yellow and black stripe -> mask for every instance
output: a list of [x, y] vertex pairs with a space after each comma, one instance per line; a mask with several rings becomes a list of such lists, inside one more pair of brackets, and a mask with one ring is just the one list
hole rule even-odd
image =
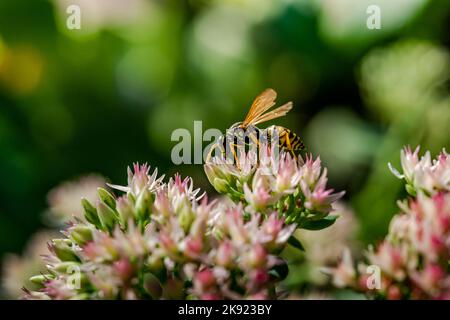
[[279, 147], [288, 151], [294, 154], [294, 151], [304, 150], [305, 146], [301, 138], [290, 130], [281, 126], [276, 126], [274, 125], [267, 128], [267, 134], [270, 140], [276, 135], [279, 140]]

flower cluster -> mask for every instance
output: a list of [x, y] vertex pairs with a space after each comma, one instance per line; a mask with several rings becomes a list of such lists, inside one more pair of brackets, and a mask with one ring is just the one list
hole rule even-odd
[[298, 224], [299, 228], [316, 230], [324, 228], [332, 224], [337, 216], [329, 216], [333, 203], [344, 195], [344, 191], [337, 193], [333, 193], [333, 189], [327, 189], [327, 170], [322, 168], [320, 157], [314, 160], [311, 155], [307, 155], [305, 161], [301, 156], [293, 157], [288, 153], [282, 152], [278, 155], [273, 148], [261, 146], [259, 153], [255, 151], [250, 151], [242, 156], [238, 166], [230, 164], [224, 159], [217, 157], [205, 165], [205, 171], [210, 182], [219, 193], [225, 193], [235, 200], [241, 201], [246, 204], [246, 210], [250, 212], [265, 212], [275, 211], [286, 217], [286, 222]]
[[419, 147], [417, 147], [413, 153], [410, 147], [405, 147], [401, 152], [401, 162], [403, 173], [398, 172], [390, 163], [389, 167], [393, 174], [399, 178], [405, 180], [406, 184], [406, 189], [411, 196], [416, 196], [419, 191], [429, 196], [439, 191], [446, 192], [450, 192], [450, 158], [444, 149], [436, 159], [432, 160], [428, 150], [425, 155], [419, 158]]
[[[267, 155], [256, 164], [249, 166], [224, 165], [216, 159], [204, 166], [208, 177], [217, 189], [228, 194], [234, 201], [219, 200], [208, 201], [206, 196], [193, 187], [192, 178], [182, 179], [178, 174], [165, 183], [156, 170], [151, 174], [147, 165], [135, 165], [134, 170], [128, 169], [128, 186], [108, 185], [125, 193], [119, 198], [102, 188], [98, 188], [98, 200], [94, 203], [82, 198], [84, 217], [73, 220], [64, 232], [65, 238], [52, 240], [49, 244], [50, 254], [45, 256], [46, 271], [30, 279], [42, 288], [34, 291], [25, 289], [25, 299], [264, 299], [278, 297], [277, 285], [287, 274], [287, 264], [279, 255], [288, 243], [301, 248], [300, 242], [292, 236], [297, 228], [320, 229], [331, 225], [335, 219], [328, 217], [332, 202], [339, 197], [326, 188], [326, 171], [321, 168], [319, 159], [314, 161], [309, 156], [305, 162], [282, 152], [278, 163], [273, 156]], [[249, 159], [253, 156], [249, 154], [245, 157]]]
[[[432, 162], [428, 152], [419, 161], [418, 154], [418, 148], [413, 152], [407, 147], [401, 152], [403, 175], [394, 170], [395, 175], [406, 180], [406, 190], [414, 197], [399, 203], [401, 212], [392, 219], [387, 237], [375, 249], [370, 248], [366, 256], [367, 263], [361, 263], [355, 269], [349, 252], [345, 252], [341, 263], [332, 272], [334, 284], [339, 287], [352, 287], [376, 298], [393, 299], [450, 299], [450, 274], [449, 270], [450, 248], [450, 190], [450, 156], [444, 151]], [[380, 270], [380, 274], [373, 271]]]

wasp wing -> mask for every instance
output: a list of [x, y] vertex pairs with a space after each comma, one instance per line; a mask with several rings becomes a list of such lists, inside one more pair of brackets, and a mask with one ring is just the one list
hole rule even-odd
[[250, 124], [255, 125], [274, 119], [284, 116], [291, 110], [293, 106], [293, 102], [289, 102], [265, 114], [262, 114], [253, 119], [252, 123]]
[[254, 124], [255, 119], [261, 116], [265, 112], [275, 105], [275, 101], [277, 94], [274, 90], [269, 88], [265, 90], [259, 95], [255, 99], [246, 117], [243, 122], [244, 128], [250, 124]]

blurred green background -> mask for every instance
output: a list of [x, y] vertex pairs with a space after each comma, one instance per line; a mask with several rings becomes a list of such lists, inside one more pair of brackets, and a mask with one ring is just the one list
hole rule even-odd
[[[449, 44], [450, 4], [448, 0], [166, 0], [0, 0], [0, 256], [7, 252], [20, 252], [30, 235], [43, 226], [48, 192], [61, 182], [87, 173], [98, 173], [120, 185], [126, 182], [126, 166], [136, 161], [147, 162], [164, 172], [191, 175], [198, 186], [212, 193], [200, 165], [173, 166], [170, 157], [171, 149], [176, 143], [169, 140], [175, 128], [193, 129], [193, 120], [203, 120], [203, 130], [213, 127], [223, 130], [244, 117], [253, 98], [265, 88], [272, 87], [278, 91], [280, 103], [292, 100], [295, 107], [287, 117], [276, 121], [304, 137], [309, 152], [320, 156], [329, 170], [330, 186], [347, 191], [346, 200], [355, 212], [361, 226], [359, 237], [363, 243], [375, 241], [384, 235], [390, 218], [397, 211], [395, 201], [405, 192], [387, 168], [388, 161], [399, 168], [399, 150], [405, 144], [420, 145], [434, 154], [450, 144]], [[69, 30], [66, 26], [67, 8], [72, 3], [81, 7], [81, 30]], [[381, 10], [381, 30], [369, 30], [366, 25], [368, 5], [378, 5]]]

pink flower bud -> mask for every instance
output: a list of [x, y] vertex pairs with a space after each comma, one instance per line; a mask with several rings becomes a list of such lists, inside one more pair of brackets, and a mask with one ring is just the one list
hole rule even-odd
[[115, 261], [113, 264], [114, 271], [116, 272], [123, 281], [126, 281], [132, 277], [134, 273], [134, 269], [133, 266], [128, 259], [120, 259], [122, 260]]
[[96, 258], [97, 254], [97, 252], [96, 247], [94, 242], [88, 242], [83, 248], [83, 252], [89, 259], [93, 260]]
[[269, 218], [264, 222], [263, 226], [263, 230], [274, 239], [278, 236], [279, 232], [282, 230], [284, 223], [283, 219], [279, 219], [277, 216], [277, 213], [274, 213], [269, 216]]
[[387, 299], [390, 300], [399, 300], [402, 298], [402, 294], [400, 288], [396, 285], [392, 285], [388, 288], [387, 293]]
[[204, 291], [214, 286], [216, 281], [213, 272], [209, 269], [205, 269], [196, 273], [194, 281], [196, 288], [197, 286], [200, 290]]
[[201, 238], [197, 238], [189, 237], [186, 239], [185, 246], [185, 253], [188, 257], [192, 258], [196, 258], [197, 257], [201, 254], [203, 247], [203, 242]]
[[267, 253], [265, 248], [260, 244], [255, 244], [251, 249], [249, 253], [248, 261], [250, 269], [251, 268], [256, 268], [265, 266], [267, 258]]
[[178, 251], [177, 245], [174, 241], [170, 236], [169, 234], [165, 232], [161, 232], [160, 236], [159, 237], [162, 247], [168, 252], [173, 253]]
[[232, 265], [233, 259], [233, 249], [232, 245], [230, 241], [224, 240], [220, 245], [217, 252], [216, 260], [218, 265], [225, 267], [230, 266], [231, 263]]
[[259, 286], [261, 286], [265, 284], [269, 279], [270, 278], [268, 273], [267, 270], [263, 269], [259, 269], [254, 272], [252, 277], [254, 282]]
[[154, 209], [164, 217], [169, 217], [169, 216], [171, 212], [171, 207], [170, 202], [167, 196], [167, 192], [160, 191], [156, 193], [156, 198], [154, 202]]
[[445, 272], [442, 268], [442, 267], [436, 264], [429, 264], [425, 269], [425, 273], [426, 277], [430, 284], [430, 285], [434, 286], [439, 285], [440, 282], [443, 277], [445, 277]]

